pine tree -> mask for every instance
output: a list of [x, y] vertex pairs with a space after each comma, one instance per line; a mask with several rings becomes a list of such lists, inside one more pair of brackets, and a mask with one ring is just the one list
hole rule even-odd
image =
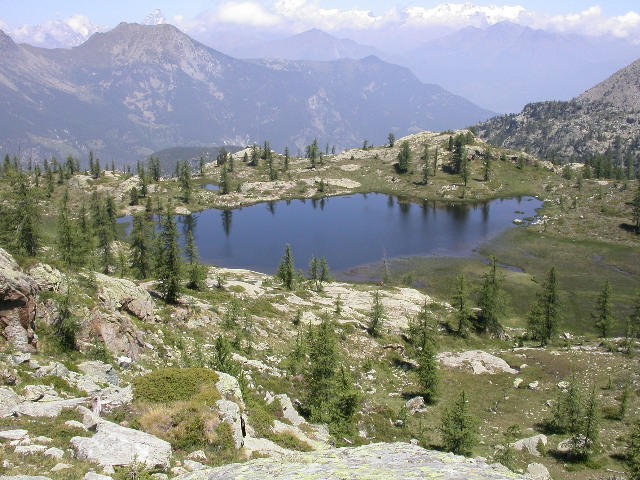
[[607, 337], [610, 331], [612, 324], [615, 320], [615, 316], [613, 311], [611, 287], [608, 278], [604, 283], [600, 294], [596, 301], [592, 315], [594, 321], [594, 325], [598, 331], [601, 337]]
[[464, 274], [459, 274], [456, 278], [456, 289], [453, 298], [452, 305], [455, 311], [455, 317], [457, 325], [457, 331], [458, 335], [465, 337], [469, 334], [471, 324], [470, 320], [471, 316], [471, 312], [468, 303], [468, 287], [466, 278]]
[[307, 383], [306, 402], [309, 407], [313, 421], [320, 422], [326, 422], [332, 417], [331, 406], [334, 399], [334, 385], [336, 372], [339, 362], [338, 344], [335, 332], [335, 325], [329, 316], [325, 315], [318, 326], [311, 329], [309, 333], [308, 351], [309, 361], [305, 377]]
[[410, 145], [408, 141], [403, 141], [400, 145], [400, 151], [398, 154], [397, 161], [398, 159], [397, 168], [399, 173], [408, 173], [411, 169], [411, 152]]
[[166, 303], [176, 303], [178, 299], [181, 289], [181, 283], [182, 263], [178, 241], [178, 231], [170, 205], [168, 206], [162, 222], [159, 238], [159, 250], [157, 256], [159, 260], [158, 271], [159, 288]]
[[417, 358], [418, 366], [416, 370], [419, 384], [421, 389], [421, 393], [428, 402], [432, 403], [436, 400], [439, 388], [440, 381], [440, 377], [436, 352], [435, 337], [427, 338], [425, 336], [425, 340], [418, 352]]
[[131, 266], [137, 279], [142, 279], [151, 278], [153, 271], [153, 251], [155, 243], [155, 230], [154, 225], [149, 216], [145, 213], [139, 213], [133, 216], [133, 224], [130, 236], [131, 242]]
[[630, 335], [634, 338], [640, 338], [640, 290], [638, 290], [635, 295], [634, 303], [633, 308], [628, 320], [629, 330]]
[[478, 304], [481, 309], [480, 321], [483, 329], [493, 335], [498, 335], [502, 332], [501, 319], [505, 318], [507, 313], [507, 300], [506, 293], [503, 288], [504, 278], [497, 272], [497, 260], [495, 256], [492, 256], [489, 272], [485, 274], [483, 283], [481, 289]]
[[284, 152], [284, 171], [288, 171], [289, 170], [289, 166], [290, 154], [288, 146], [286, 146]]
[[395, 144], [395, 134], [392, 132], [390, 132], [388, 136], [389, 148], [393, 148]]
[[188, 264], [187, 267], [187, 288], [194, 290], [204, 290], [206, 283], [207, 268], [200, 263], [198, 251], [195, 241], [196, 218], [192, 215], [187, 215], [185, 218], [186, 239], [185, 252], [185, 256]]
[[561, 318], [560, 309], [561, 304], [558, 289], [555, 267], [551, 267], [548, 272], [542, 287], [542, 291], [538, 292], [535, 300], [528, 315], [528, 330], [532, 338], [540, 341], [542, 346], [547, 345], [548, 341], [556, 335], [559, 323]]
[[471, 456], [473, 449], [477, 443], [477, 421], [470, 412], [466, 392], [462, 390], [454, 403], [443, 411], [440, 428], [444, 450], [460, 455]]
[[580, 458], [585, 461], [590, 458], [596, 447], [599, 436], [600, 428], [600, 411], [597, 399], [595, 385], [592, 387], [590, 395], [584, 407], [584, 414], [580, 432], [572, 438], [572, 443], [575, 447], [575, 454]]
[[632, 208], [633, 222], [635, 226], [636, 232], [640, 236], [640, 181], [638, 181], [637, 189], [632, 204]]
[[629, 480], [640, 480], [640, 420], [636, 420], [627, 440], [626, 455], [626, 462]]
[[191, 171], [191, 167], [188, 161], [184, 160], [183, 162], [179, 162], [179, 179], [181, 190], [182, 199], [184, 203], [188, 203], [191, 201], [193, 189], [193, 184]]
[[381, 334], [381, 329], [386, 319], [386, 313], [383, 305], [381, 299], [381, 295], [379, 290], [375, 290], [373, 297], [373, 300], [369, 316], [368, 332], [371, 336], [375, 337], [379, 337]]
[[277, 272], [276, 277], [280, 279], [287, 290], [292, 290], [295, 278], [295, 266], [293, 257], [290, 245], [288, 243], [286, 246], [285, 254], [282, 259]]
[[60, 212], [58, 216], [57, 235], [56, 241], [62, 262], [68, 266], [82, 266], [84, 262], [84, 254], [82, 246], [82, 238], [77, 224], [71, 217], [69, 206], [69, 199], [68, 190], [65, 190], [61, 201]]
[[14, 244], [17, 250], [27, 255], [32, 257], [36, 256], [41, 246], [42, 239], [41, 228], [41, 211], [38, 204], [39, 200], [38, 192], [30, 186], [27, 175], [19, 171], [12, 182], [14, 207], [11, 217], [11, 222], [15, 233]]
[[425, 186], [429, 184], [429, 179], [431, 164], [430, 165], [429, 149], [428, 144], [425, 144], [424, 149], [423, 155], [420, 157], [423, 162], [422, 169], [422, 182]]
[[231, 182], [230, 175], [227, 168], [226, 164], [222, 166], [220, 185], [220, 193], [223, 195], [229, 194], [231, 190]]
[[491, 179], [492, 173], [493, 155], [490, 149], [486, 151], [484, 162], [483, 165], [483, 178], [485, 182], [490, 181]]

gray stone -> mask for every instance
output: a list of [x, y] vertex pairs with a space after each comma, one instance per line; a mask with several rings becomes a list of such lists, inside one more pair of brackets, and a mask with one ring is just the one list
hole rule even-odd
[[541, 441], [543, 445], [547, 446], [547, 437], [543, 434], [539, 434], [531, 437], [525, 438], [517, 441], [512, 444], [513, 448], [519, 451], [526, 451], [532, 455], [536, 456], [540, 456], [540, 452], [538, 450], [538, 445]]
[[2, 475], [1, 477], [0, 475], [0, 480], [51, 480], [51, 477], [39, 476], [17, 475], [15, 476], [6, 476]]
[[25, 400], [30, 401], [50, 401], [61, 400], [61, 399], [55, 390], [51, 386], [47, 385], [26, 385], [23, 390], [23, 396]]
[[190, 471], [195, 471], [202, 470], [207, 467], [203, 464], [194, 460], [186, 459], [183, 463], [183, 464], [186, 469]]
[[285, 394], [281, 394], [266, 398], [269, 405], [276, 399], [279, 401], [281, 408], [281, 416], [292, 424], [296, 426], [301, 424], [306, 423], [306, 420], [298, 413], [293, 404], [290, 398]]
[[14, 365], [21, 365], [21, 364], [29, 362], [31, 359], [31, 354], [29, 353], [22, 353], [20, 354], [12, 355], [11, 360]]
[[188, 459], [195, 460], [206, 461], [207, 457], [204, 451], [200, 450], [198, 450], [188, 454], [187, 457]]
[[58, 463], [49, 471], [54, 472], [56, 472], [68, 469], [73, 468], [73, 465], [64, 463]]
[[63, 409], [71, 409], [85, 403], [88, 399], [84, 398], [75, 398], [71, 399], [47, 402], [23, 402], [17, 405], [13, 410], [13, 415], [23, 415], [33, 417], [54, 418], [59, 416]]
[[219, 412], [219, 417], [220, 421], [228, 424], [231, 428], [235, 442], [235, 445], [237, 449], [241, 448], [243, 444], [242, 423], [239, 406], [235, 402], [227, 400], [219, 400], [215, 403]]
[[64, 451], [58, 448], [54, 447], [53, 447], [44, 451], [44, 455], [47, 456], [58, 459], [62, 458], [64, 455]]
[[522, 383], [523, 383], [523, 379], [521, 377], [517, 377], [516, 379], [515, 377], [513, 384], [514, 388], [519, 388]]
[[239, 384], [236, 378], [223, 372], [216, 372], [220, 380], [215, 384], [223, 399], [236, 403], [242, 409], [244, 409], [244, 402]]
[[87, 472], [83, 478], [83, 480], [113, 480], [111, 476], [100, 474], [93, 472]]
[[417, 396], [412, 398], [406, 402], [406, 408], [413, 414], [427, 410], [426, 409], [426, 405], [423, 396]]
[[0, 247], [0, 338], [8, 342], [16, 351], [33, 353], [37, 353], [37, 336], [35, 332], [36, 298], [39, 289], [35, 281], [21, 270], [11, 255]]
[[175, 480], [230, 480], [240, 478], [245, 480], [319, 478], [330, 480], [344, 479], [347, 471], [349, 478], [366, 479], [409, 480], [431, 478], [438, 478], [442, 480], [458, 480], [462, 479], [493, 480], [522, 479], [522, 476], [488, 464], [480, 459], [470, 459], [448, 453], [427, 450], [405, 443], [380, 443], [353, 448], [341, 448], [318, 452], [300, 453], [287, 453], [277, 458], [269, 459], [265, 458], [188, 473], [178, 476]]
[[86, 431], [87, 429], [84, 425], [84, 424], [78, 421], [74, 420], [69, 420], [65, 422], [65, 426], [73, 428], [77, 428]]
[[12, 414], [15, 408], [21, 401], [20, 397], [12, 390], [8, 388], [0, 388], [0, 418], [8, 416]]
[[21, 455], [28, 455], [44, 453], [47, 449], [47, 447], [43, 445], [20, 445], [16, 446], [14, 452]]
[[540, 388], [538, 380], [533, 382], [530, 382], [527, 386], [528, 389], [534, 391], [538, 391]]
[[155, 473], [150, 476], [155, 480], [169, 480], [169, 476], [163, 473]]
[[145, 290], [129, 280], [109, 276], [97, 273], [96, 277], [99, 287], [98, 296], [108, 310], [124, 310], [141, 320], [146, 322], [150, 322], [154, 320], [154, 303], [149, 293]]
[[525, 477], [526, 480], [553, 480], [548, 470], [544, 465], [537, 463], [533, 463], [528, 465], [527, 470]]
[[41, 291], [48, 291], [66, 293], [68, 286], [68, 282], [67, 277], [55, 268], [47, 264], [40, 263], [33, 266], [28, 270], [29, 276], [34, 280]]
[[22, 440], [28, 437], [28, 431], [23, 429], [15, 429], [13, 430], [0, 431], [0, 440]]
[[87, 361], [79, 364], [78, 368], [84, 375], [89, 377], [93, 381], [98, 384], [118, 386], [120, 381], [118, 375], [113, 366], [100, 361]]
[[169, 443], [154, 436], [140, 431], [124, 427], [97, 417], [84, 407], [78, 407], [83, 415], [83, 422], [87, 428], [95, 428], [96, 434], [92, 437], [72, 437], [71, 445], [79, 459], [84, 460], [102, 465], [121, 466], [131, 465], [137, 462], [145, 465], [150, 468], [168, 468], [172, 452]]
[[517, 375], [518, 371], [510, 367], [508, 363], [500, 358], [480, 350], [473, 350], [458, 353], [452, 352], [442, 352], [437, 355], [438, 360], [445, 366], [459, 369], [464, 368], [469, 369], [475, 374], [482, 374], [487, 373], [492, 374], [504, 372]]

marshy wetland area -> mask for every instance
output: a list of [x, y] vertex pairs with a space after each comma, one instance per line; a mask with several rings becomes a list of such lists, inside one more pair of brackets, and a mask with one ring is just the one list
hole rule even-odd
[[[257, 145], [206, 162], [167, 166], [155, 180], [147, 163], [129, 171], [63, 172], [51, 182], [30, 172], [5, 171], [0, 182], [1, 198], [21, 200], [20, 181], [32, 191], [41, 224], [35, 256], [3, 235], [0, 275], [3, 283], [31, 300], [11, 305], [33, 318], [28, 327], [1, 342], [0, 431], [26, 431], [14, 445], [47, 446], [28, 455], [16, 451], [2, 435], [0, 475], [46, 475], [53, 479], [76, 479], [93, 470], [121, 478], [215, 478], [214, 467], [261, 458], [256, 468], [269, 468], [267, 459], [297, 458], [308, 464], [337, 447], [363, 447], [383, 442], [409, 456], [394, 442], [411, 442], [442, 456], [447, 451], [477, 458], [481, 478], [520, 478], [541, 463], [555, 479], [621, 478], [627, 466], [629, 436], [640, 413], [640, 237], [635, 227], [640, 212], [638, 179], [595, 179], [580, 165], [556, 166], [526, 153], [489, 146], [466, 130], [440, 133], [423, 132], [388, 143], [331, 154], [329, 145], [310, 156], [283, 155]], [[131, 429], [160, 441], [153, 454], [139, 449], [134, 466], [94, 454], [98, 435], [125, 435]], [[76, 406], [90, 406], [91, 397], [102, 399], [101, 419]], [[61, 406], [53, 413], [42, 414], [47, 404]], [[408, 168], [402, 168], [403, 152], [409, 151]], [[437, 461], [464, 462], [458, 456]], [[455, 163], [463, 147], [463, 166]]]

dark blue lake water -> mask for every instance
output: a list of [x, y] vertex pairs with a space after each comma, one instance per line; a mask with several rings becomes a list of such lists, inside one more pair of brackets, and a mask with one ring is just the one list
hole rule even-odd
[[195, 236], [202, 262], [232, 268], [244, 268], [267, 273], [274, 273], [284, 253], [286, 243], [291, 245], [297, 268], [307, 270], [311, 256], [325, 256], [333, 272], [343, 272], [358, 266], [380, 262], [384, 257], [388, 259], [405, 256], [466, 256], [482, 244], [509, 228], [514, 228], [514, 219], [533, 218], [542, 204], [540, 200], [530, 197], [498, 200], [473, 204], [442, 202], [409, 203], [390, 196], [379, 194], [367, 194], [311, 200], [281, 201], [230, 210], [211, 209], [194, 215], [197, 220]]

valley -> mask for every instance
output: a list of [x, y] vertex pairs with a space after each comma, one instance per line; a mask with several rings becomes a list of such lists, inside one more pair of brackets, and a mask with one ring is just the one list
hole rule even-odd
[[[39, 181], [43, 194], [38, 201], [44, 228], [40, 233], [43, 248], [33, 257], [14, 249], [18, 262], [35, 285], [34, 332], [8, 339], [1, 362], [5, 377], [2, 430], [26, 429], [26, 444], [37, 446], [41, 436], [63, 452], [62, 462], [35, 452], [24, 456], [4, 446], [4, 473], [43, 474], [52, 479], [79, 478], [102, 462], [102, 472], [119, 479], [139, 468], [139, 475], [167, 475], [171, 478], [215, 478], [223, 472], [205, 468], [265, 456], [279, 459], [273, 465], [259, 464], [275, 477], [302, 459], [295, 452], [343, 446], [378, 444], [390, 462], [404, 462], [414, 454], [435, 469], [433, 458], [397, 447], [395, 441], [413, 442], [428, 449], [444, 449], [441, 420], [464, 389], [477, 433], [471, 452], [524, 473], [533, 462], [544, 465], [554, 478], [584, 478], [608, 470], [623, 471], [627, 435], [638, 412], [637, 339], [625, 326], [625, 319], [633, 315], [639, 285], [638, 236], [631, 228], [637, 180], [566, 179], [561, 168], [524, 153], [493, 147], [476, 139], [469, 131], [416, 134], [385, 145], [308, 158], [284, 155], [259, 147], [236, 151], [221, 162], [189, 165], [188, 182], [181, 166], [178, 177], [151, 178], [152, 166], [146, 164], [144, 176], [101, 170], [98, 176], [76, 172], [55, 181], [48, 199], [46, 174]], [[187, 256], [176, 301], [166, 302], [162, 281], [140, 276], [135, 236], [118, 227], [107, 257], [97, 227], [83, 266], [64, 256], [60, 241], [60, 209], [65, 195], [72, 220], [79, 221], [83, 204], [90, 210], [97, 199], [113, 199], [116, 215], [166, 215], [166, 211], [185, 216], [211, 208], [269, 207], [269, 202], [307, 198], [309, 202], [333, 202], [340, 196], [374, 192], [392, 195], [413, 208], [432, 201], [470, 205], [492, 199], [534, 196], [545, 201], [534, 224], [517, 226], [486, 242], [470, 257], [390, 258], [355, 272], [358, 283], [331, 280], [331, 269], [309, 270], [309, 259], [295, 255], [290, 288], [280, 275], [206, 265], [200, 286], [185, 288], [195, 269]], [[549, 424], [566, 388], [574, 381], [586, 400], [595, 386], [600, 413], [598, 443], [584, 463], [560, 445], [570, 435], [559, 433]], [[119, 467], [119, 460], [84, 453], [82, 438], [117, 427], [145, 430], [169, 444], [172, 456], [157, 464], [142, 453], [140, 466]], [[545, 348], [527, 335], [529, 311], [550, 267], [557, 268], [562, 315], [557, 331]], [[491, 271], [490, 255], [496, 255], [498, 279], [509, 305], [500, 315], [500, 335], [485, 332], [478, 306], [482, 287]], [[604, 339], [590, 318], [604, 279], [611, 283], [614, 321]], [[416, 340], [422, 335], [435, 345], [437, 390], [427, 394], [418, 368], [426, 362]], [[219, 386], [212, 392], [196, 369], [233, 374], [239, 381], [235, 395]], [[176, 366], [181, 377], [194, 374], [197, 380], [190, 400], [178, 393], [174, 402], [168, 399]], [[460, 273], [466, 276], [469, 330], [461, 335], [456, 300]], [[74, 410], [90, 394], [103, 398], [104, 418], [96, 430], [88, 413]], [[518, 452], [510, 443], [543, 434], [547, 445]], [[487, 470], [479, 460], [473, 474], [481, 478], [511, 478], [508, 470]], [[313, 453], [303, 461], [326, 472], [339, 467]], [[313, 403], [314, 380], [332, 391], [325, 404]], [[61, 413], [44, 418], [33, 409], [51, 406], [66, 401]], [[19, 267], [4, 263], [2, 270], [7, 286], [25, 274], [9, 273]], [[161, 405], [135, 386], [143, 379], [149, 383], [144, 392], [160, 388]], [[15, 172], [7, 171], [2, 184], [3, 199], [11, 194]], [[466, 165], [456, 174], [456, 145], [464, 145]], [[398, 161], [408, 145], [410, 156], [406, 173], [398, 173]], [[317, 377], [314, 368], [325, 360], [333, 377]], [[78, 435], [66, 425], [73, 419], [90, 430]], [[73, 319], [72, 337], [63, 336], [62, 320]], [[346, 449], [345, 463], [360, 464], [355, 450]], [[259, 236], [244, 247], [264, 251]], [[132, 188], [147, 195], [132, 201]], [[183, 422], [200, 417], [202, 427]], [[32, 390], [47, 392], [44, 396], [29, 397]], [[72, 441], [74, 456], [64, 453]], [[224, 230], [221, 218], [213, 228]], [[291, 417], [291, 408], [304, 417]]]

